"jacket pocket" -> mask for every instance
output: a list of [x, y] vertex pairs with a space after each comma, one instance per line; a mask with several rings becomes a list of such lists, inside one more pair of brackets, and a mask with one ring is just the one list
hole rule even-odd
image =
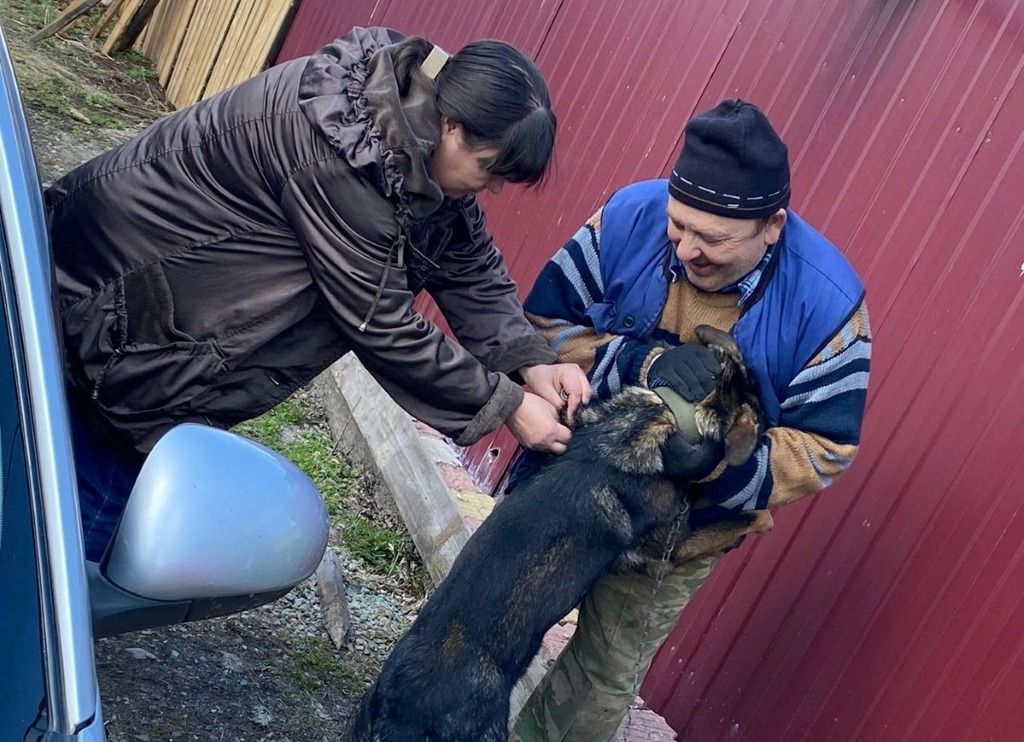
[[122, 311], [126, 322], [122, 325], [125, 335], [121, 342], [142, 345], [166, 345], [178, 342], [196, 342], [194, 338], [176, 328], [174, 317], [174, 300], [170, 285], [160, 263], [155, 263], [127, 274], [120, 279], [117, 286], [122, 301], [118, 302], [119, 315]]
[[127, 343], [112, 356], [97, 383], [96, 399], [110, 415], [124, 419], [142, 419], [156, 412], [166, 413], [185, 407], [192, 398], [214, 383], [225, 369], [224, 359], [215, 346], [209, 343], [177, 342], [165, 345]]
[[127, 274], [116, 282], [114, 296], [115, 320], [112, 352], [95, 381], [93, 396], [111, 416], [126, 419], [140, 419], [157, 412], [166, 412], [183, 407], [196, 395], [212, 384], [226, 369], [225, 357], [215, 341], [198, 341], [175, 326], [173, 295], [165, 275], [158, 263]]

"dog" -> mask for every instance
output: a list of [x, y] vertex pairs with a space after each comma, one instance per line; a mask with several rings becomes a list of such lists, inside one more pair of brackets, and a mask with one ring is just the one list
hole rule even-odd
[[[741, 534], [770, 530], [772, 520], [766, 511], [743, 515], [740, 520], [691, 531], [685, 523], [689, 507], [685, 486], [672, 475], [671, 452], [679, 434], [676, 418], [657, 393], [631, 386], [610, 399], [579, 410], [567, 452], [551, 460], [504, 498], [469, 540], [447, 575], [386, 661], [376, 682], [364, 697], [349, 731], [350, 742], [398, 742], [449, 741], [500, 742], [507, 741], [510, 692], [538, 651], [545, 632], [576, 606], [600, 577], [615, 567], [653, 571], [669, 552], [674, 563], [730, 547]], [[698, 432], [723, 444], [727, 463], [742, 463], [753, 453], [762, 430], [763, 418], [752, 379], [731, 336], [706, 325], [697, 329], [698, 339], [713, 350], [724, 369], [714, 390], [694, 407]]]

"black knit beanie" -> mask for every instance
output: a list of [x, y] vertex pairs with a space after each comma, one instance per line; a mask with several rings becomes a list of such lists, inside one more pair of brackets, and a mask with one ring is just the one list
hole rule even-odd
[[752, 104], [738, 100], [726, 99], [709, 111], [696, 115], [686, 124], [684, 144], [669, 181], [670, 194], [678, 200], [696, 209], [727, 217], [752, 219], [767, 217], [788, 206], [790, 195], [790, 179], [787, 148], [762, 112]]

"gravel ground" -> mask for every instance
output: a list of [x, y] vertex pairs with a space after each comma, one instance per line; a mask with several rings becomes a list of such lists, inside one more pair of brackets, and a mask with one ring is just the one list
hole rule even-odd
[[113, 740], [333, 740], [339, 739], [358, 699], [397, 637], [407, 628], [418, 602], [396, 593], [395, 586], [381, 583], [346, 559], [347, 596], [353, 621], [345, 647], [338, 652], [326, 637], [313, 579], [305, 582], [279, 601], [237, 616], [146, 631], [98, 641], [96, 647], [97, 670], [103, 695], [108, 735]]
[[[422, 578], [408, 579], [414, 564], [397, 577], [375, 572], [345, 550], [342, 523], [336, 523], [330, 542], [343, 561], [352, 624], [344, 647], [335, 650], [324, 629], [314, 577], [272, 604], [231, 617], [140, 632], [97, 641], [95, 652], [108, 736], [112, 740], [337, 740], [355, 705], [398, 636], [407, 628], [422, 600]], [[0, 0], [0, 18], [26, 104], [42, 181], [49, 182], [89, 158], [124, 141], [170, 110], [143, 59], [131, 54], [112, 59], [101, 55], [85, 35], [95, 18], [87, 17], [68, 33], [29, 47], [27, 36], [54, 18], [67, 3], [54, 0]], [[287, 431], [289, 439], [329, 435], [320, 401], [310, 392], [296, 395], [304, 417]], [[372, 497], [362, 497], [358, 473], [346, 484], [349, 499], [357, 499], [359, 515], [377, 524], [386, 517], [373, 511]], [[353, 476], [340, 460], [335, 468], [350, 480]]]

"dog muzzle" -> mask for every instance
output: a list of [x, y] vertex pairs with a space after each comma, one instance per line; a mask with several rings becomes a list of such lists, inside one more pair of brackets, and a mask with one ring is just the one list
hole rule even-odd
[[675, 418], [680, 432], [689, 443], [694, 444], [700, 443], [703, 437], [697, 426], [695, 413], [696, 409], [694, 404], [689, 402], [669, 387], [663, 386], [653, 390], [669, 408]]

